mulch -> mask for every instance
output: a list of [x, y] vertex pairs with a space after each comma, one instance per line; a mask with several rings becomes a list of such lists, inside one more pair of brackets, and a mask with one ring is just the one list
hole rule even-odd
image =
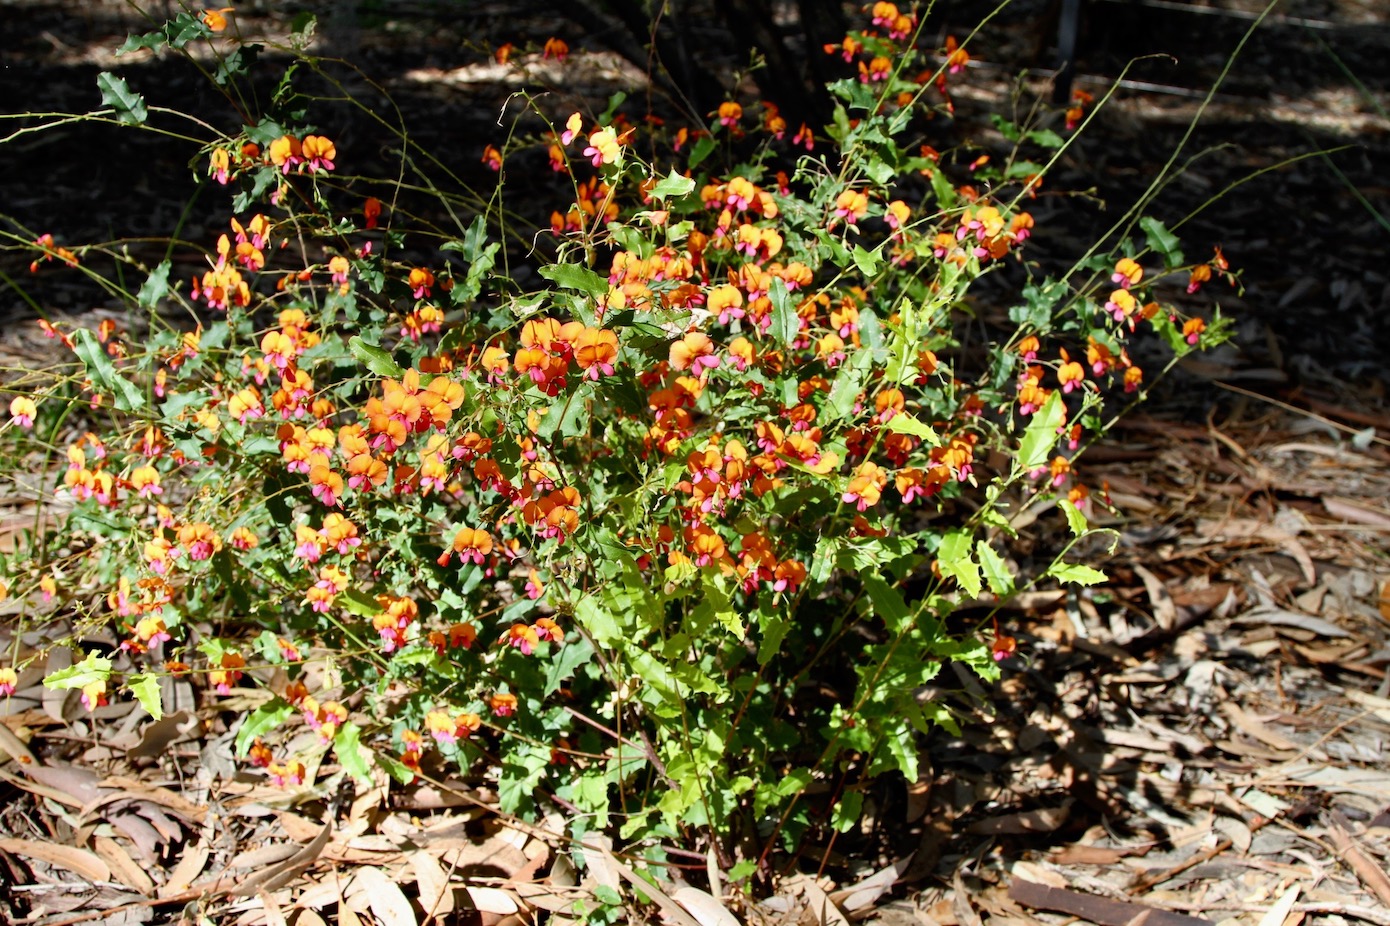
[[[632, 902], [630, 916], [697, 926], [755, 923], [1012, 924], [1390, 923], [1390, 561], [1390, 418], [1384, 411], [1390, 289], [1384, 270], [1387, 150], [1386, 119], [1356, 94], [1336, 96], [1328, 72], [1316, 68], [1294, 95], [1245, 73], [1211, 112], [1197, 144], [1222, 143], [1159, 202], [1170, 222], [1244, 174], [1347, 138], [1364, 147], [1330, 156], [1348, 187], [1319, 155], [1276, 170], [1192, 222], [1184, 239], [1222, 244], [1244, 275], [1245, 295], [1222, 292], [1222, 308], [1242, 319], [1235, 348], [1187, 362], [1142, 413], [1128, 419], [1086, 458], [1099, 521], [1115, 538], [1084, 552], [1112, 578], [1091, 590], [1029, 592], [1001, 605], [999, 627], [1019, 641], [996, 687], [951, 672], [931, 691], [962, 719], [961, 737], [939, 731], [924, 741], [919, 781], [881, 781], [868, 793], [858, 828], [770, 860], [786, 874], [755, 899], [725, 885], [717, 868], [677, 846], [668, 884], [645, 884], [610, 843], [569, 843], [559, 814], [531, 823], [505, 817], [480, 781], [424, 781], [408, 789], [354, 786], [339, 769], [320, 767], [315, 788], [280, 789], [232, 758], [236, 718], [255, 705], [255, 691], [212, 700], [185, 681], [171, 686], [158, 724], [126, 702], [86, 716], [67, 693], [43, 690], [35, 666], [0, 712], [0, 920], [57, 926], [78, 922], [413, 923], [579, 922], [579, 903], [617, 890]], [[1061, 260], [1137, 195], [1198, 104], [1175, 75], [1144, 74], [1163, 89], [1125, 93], [1055, 183], [1059, 189], [1095, 185], [1109, 209], [1072, 199], [1041, 205], [1036, 260]], [[25, 42], [11, 45], [54, 90], [53, 108], [81, 108], [98, 65], [82, 49], [108, 46], [126, 24], [111, 3], [66, 22], [54, 4], [31, 3]], [[53, 229], [125, 228], [137, 199], [114, 170], [85, 178], [103, 183], [110, 214], [52, 214]], [[1273, 73], [1318, 51], [1306, 28], [1283, 22], [1250, 65]], [[0, 506], [0, 550], [30, 525], [42, 474], [30, 474]], [[41, 364], [45, 343], [26, 326], [0, 325], [0, 367]], [[437, 33], [426, 57], [400, 70], [400, 87], [463, 67]], [[1060, 541], [1060, 517], [1043, 512], [1014, 553], [1024, 565]], [[58, 192], [82, 189], [82, 172], [40, 145], [30, 151]], [[1008, 97], [1012, 73], [983, 64], [972, 86], [982, 109]], [[1376, 98], [1387, 75], [1354, 40], [1337, 46]], [[1025, 61], [1026, 21], [1002, 19], [996, 60]], [[78, 319], [104, 305], [85, 291], [57, 286], [48, 305]], [[1286, 14], [1359, 25], [1365, 7], [1329, 2]], [[41, 647], [43, 633], [19, 629], [12, 600], [1, 605], [4, 646]], [[37, 213], [46, 199], [0, 173], [0, 202]], [[1217, 33], [1189, 52], [1207, 78], [1230, 37]], [[376, 62], [398, 61], [407, 51], [386, 39], [362, 52]], [[1083, 67], [1082, 87], [1121, 49], [1103, 45]], [[169, 216], [141, 216], [167, 234]], [[8, 295], [0, 311], [24, 315]]]

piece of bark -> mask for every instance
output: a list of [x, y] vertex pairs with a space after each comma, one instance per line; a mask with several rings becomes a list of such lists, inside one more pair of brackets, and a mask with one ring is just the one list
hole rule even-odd
[[1113, 900], [1066, 889], [1051, 887], [1016, 878], [1010, 884], [1009, 897], [1021, 906], [1069, 914], [1103, 926], [1125, 926], [1129, 924], [1148, 926], [1212, 926], [1210, 920], [1164, 910], [1138, 903]]

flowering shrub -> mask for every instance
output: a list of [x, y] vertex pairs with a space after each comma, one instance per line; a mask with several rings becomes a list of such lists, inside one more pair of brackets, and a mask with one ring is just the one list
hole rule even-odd
[[[233, 205], [200, 273], [176, 281], [170, 261], [138, 269], [144, 285], [127, 299], [150, 316], [148, 336], [47, 327], [74, 352], [78, 375], [10, 396], [5, 441], [27, 453], [82, 421], [56, 492], [74, 504], [47, 556], [5, 562], [11, 594], [58, 599], [86, 619], [119, 628], [118, 650], [74, 639], [80, 657], [45, 683], [80, 690], [89, 709], [127, 691], [158, 717], [161, 676], [197, 673], [210, 703], [253, 685], [266, 692], [238, 726], [237, 752], [281, 786], [310, 786], [326, 752], [354, 779], [480, 772], [496, 780], [503, 809], [528, 813], [540, 801], [567, 809], [574, 832], [615, 828], [623, 840], [657, 840], [693, 826], [722, 838], [742, 814], [771, 842], [796, 839], [814, 820], [802, 795], [817, 777], [836, 781], [827, 823], [843, 830], [857, 818], [866, 782], [887, 771], [917, 776], [917, 735], [953, 717], [920, 692], [951, 661], [993, 680], [1018, 644], [998, 628], [952, 619], [964, 604], [990, 605], [1035, 582], [1098, 583], [1101, 571], [1063, 556], [1016, 576], [1006, 549], [1021, 512], [1056, 505], [1077, 544], [1099, 499], [1075, 471], [1077, 456], [1161, 369], [1141, 370], [1130, 350], [1137, 339], [1166, 344], [1170, 360], [1224, 339], [1225, 321], [1182, 314], [1161, 295], [1231, 274], [1223, 258], [1188, 265], [1162, 223], [1143, 219], [1144, 239], [1083, 261], [1067, 279], [1031, 278], [1019, 285], [1010, 325], [983, 350], [960, 340], [968, 291], [986, 273], [1019, 280], [1034, 222], [1027, 205], [1065, 138], [1040, 125], [999, 124], [1007, 149], [938, 151], [924, 143], [970, 59], [962, 43], [923, 49], [914, 13], [876, 2], [859, 30], [826, 51], [847, 61], [831, 126], [789, 128], [773, 106], [721, 105], [705, 128], [538, 112], [558, 129], [487, 145], [482, 161], [497, 171], [498, 193], [437, 247], [423, 248], [390, 182], [339, 178], [354, 160], [296, 99], [246, 121], [240, 135], [209, 139], [199, 163]], [[546, 285], [523, 289], [507, 271], [502, 201], [515, 193], [507, 159], [535, 150], [570, 187], [546, 228], [521, 234]], [[129, 39], [124, 51], [208, 43], [237, 78], [225, 9]], [[146, 105], [119, 77], [101, 75], [109, 116], [140, 125]], [[84, 260], [47, 233], [30, 237], [37, 273]], [[318, 733], [318, 749], [290, 755], [283, 746], [302, 727]], [[171, 327], [158, 306], [184, 308], [191, 323]], [[18, 651], [0, 686], [40, 655]], [[808, 688], [824, 672], [836, 679], [833, 697]], [[566, 57], [558, 39], [532, 56]]]

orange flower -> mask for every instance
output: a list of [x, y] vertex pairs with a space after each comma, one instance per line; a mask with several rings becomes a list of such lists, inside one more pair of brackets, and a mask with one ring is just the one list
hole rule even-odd
[[1187, 291], [1190, 294], [1197, 292], [1201, 285], [1209, 281], [1212, 276], [1212, 270], [1210, 265], [1206, 264], [1195, 266], [1191, 271]]
[[515, 623], [498, 640], [499, 645], [512, 647], [519, 650], [522, 654], [528, 656], [532, 654], [539, 641], [538, 632], [532, 627], [522, 623]]
[[207, 9], [200, 12], [200, 20], [214, 33], [219, 33], [225, 30], [228, 24], [227, 18], [225, 14], [233, 12], [232, 6], [218, 9]]
[[209, 672], [208, 677], [209, 682], [219, 694], [229, 694], [232, 686], [242, 678], [244, 673], [239, 671], [246, 666], [245, 659], [237, 652], [227, 652], [222, 654], [218, 667]]
[[597, 167], [603, 164], [614, 164], [620, 161], [622, 156], [621, 146], [615, 132], [610, 128], [605, 127], [594, 130], [589, 137], [589, 144], [583, 151], [584, 156], [590, 158], [592, 165]]
[[851, 225], [867, 213], [868, 200], [865, 194], [856, 190], [845, 190], [839, 194], [836, 200], [834, 215], [836, 219], [847, 219]]
[[491, 554], [493, 547], [493, 540], [486, 531], [469, 527], [463, 527], [458, 530], [452, 542], [451, 548], [443, 553], [437, 560], [440, 566], [447, 566], [452, 555], [459, 554], [461, 566], [470, 561], [477, 565], [481, 565], [487, 555]]
[[1059, 383], [1064, 394], [1068, 394], [1079, 386], [1084, 385], [1085, 377], [1084, 369], [1080, 363], [1066, 359], [1066, 355], [1063, 351], [1064, 363], [1059, 367], [1057, 375]]
[[699, 375], [708, 369], [718, 368], [720, 361], [716, 355], [714, 346], [709, 337], [699, 332], [688, 333], [682, 340], [670, 344], [669, 359], [671, 368], [678, 371], [692, 370]]
[[342, 476], [325, 464], [315, 464], [310, 467], [309, 476], [312, 487], [312, 494], [328, 507], [337, 507], [340, 503], [340, 498], [345, 489], [345, 484]]
[[189, 554], [190, 558], [195, 561], [209, 559], [216, 551], [220, 550], [222, 545], [221, 540], [209, 525], [203, 522], [197, 522], [184, 525], [178, 532], [178, 542]]
[[306, 161], [308, 169], [312, 172], [319, 170], [330, 171], [334, 169], [333, 161], [337, 155], [336, 148], [332, 141], [325, 137], [316, 135], [307, 135], [301, 144], [302, 154]]
[[736, 102], [729, 101], [720, 104], [718, 108], [718, 120], [720, 124], [730, 128], [736, 128], [742, 116], [743, 112], [741, 105]]
[[945, 45], [945, 53], [948, 72], [952, 74], [959, 73], [968, 64], [970, 57], [966, 51], [958, 46], [956, 39], [952, 36], [948, 36]]
[[284, 135], [272, 142], [268, 154], [272, 164], [281, 169], [282, 173], [287, 174], [295, 166], [303, 162], [303, 155], [302, 144], [299, 139], [291, 135]]
[[416, 299], [428, 298], [435, 281], [435, 275], [427, 268], [415, 268], [410, 271], [407, 281], [412, 290], [412, 296]]
[[877, 504], [887, 483], [887, 473], [871, 461], [866, 461], [860, 464], [842, 496], [842, 502], [854, 503], [860, 512]]
[[37, 411], [36, 403], [29, 397], [21, 395], [11, 400], [9, 407], [12, 425], [27, 429], [32, 428]]
[[565, 41], [556, 37], [552, 37], [547, 39], [544, 45], [542, 59], [554, 58], [561, 61], [566, 59], [569, 53], [569, 46]]
[[576, 340], [574, 348], [574, 359], [579, 368], [584, 371], [586, 379], [597, 380], [600, 375], [613, 375], [614, 369], [612, 363], [618, 352], [618, 342], [616, 334], [612, 330], [586, 327]]
[[495, 716], [504, 717], [514, 714], [518, 705], [518, 700], [515, 695], [508, 693], [496, 693], [489, 697], [489, 705]]
[[564, 633], [555, 621], [549, 618], [538, 618], [531, 627], [538, 639], [552, 642], [558, 645], [564, 642]]
[[1200, 318], [1192, 318], [1184, 323], [1182, 331], [1185, 341], [1190, 345], [1196, 345], [1200, 339], [1201, 335], [1206, 329], [1206, 324], [1204, 320]]
[[1118, 285], [1126, 288], [1130, 288], [1138, 284], [1144, 275], [1143, 268], [1131, 258], [1127, 257], [1120, 259], [1116, 264], [1114, 273], [1112, 275], [1112, 281]]
[[231, 163], [228, 150], [218, 148], [211, 152], [209, 158], [209, 174], [220, 184], [225, 186], [229, 180]]
[[1117, 322], [1122, 322], [1127, 318], [1132, 315], [1137, 307], [1137, 301], [1128, 289], [1117, 289], [1112, 292], [1104, 308]]
[[500, 153], [494, 145], [486, 145], [482, 156], [480, 160], [495, 172], [500, 171], [502, 164], [502, 158]]

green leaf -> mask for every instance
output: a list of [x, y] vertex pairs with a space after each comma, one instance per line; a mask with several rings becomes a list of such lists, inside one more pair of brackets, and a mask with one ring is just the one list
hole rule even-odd
[[372, 596], [356, 588], [349, 588], [336, 599], [335, 603], [344, 607], [348, 612], [360, 617], [372, 618], [384, 610], [381, 604]]
[[579, 668], [593, 659], [594, 649], [587, 638], [581, 637], [563, 644], [552, 661], [547, 672], [543, 696], [548, 696], [559, 689], [563, 682], [571, 678]]
[[976, 542], [976, 553], [986, 580], [992, 592], [1002, 597], [1010, 594], [1014, 587], [1014, 580], [1004, 560], [999, 555], [983, 538]]
[[911, 613], [900, 593], [876, 574], [866, 572], [861, 580], [874, 611], [883, 620], [889, 632], [898, 633], [911, 617]]
[[165, 24], [164, 30], [171, 47], [178, 49], [197, 39], [211, 37], [213, 34], [210, 28], [198, 17], [193, 16], [189, 12], [185, 11], [179, 13], [175, 19]]
[[1164, 223], [1149, 216], [1140, 218], [1139, 225], [1145, 231], [1148, 246], [1164, 257], [1166, 267], [1172, 268], [1183, 263], [1183, 255], [1179, 245], [1179, 240], [1173, 233], [1169, 231]]
[[800, 321], [789, 292], [781, 278], [774, 278], [768, 289], [773, 308], [771, 318], [771, 336], [783, 346], [789, 346], [798, 334]]
[[753, 875], [757, 871], [758, 864], [756, 859], [743, 859], [737, 863], [728, 871], [727, 876], [728, 881], [736, 884]]
[[1054, 391], [1040, 410], [1034, 411], [1032, 419], [1021, 440], [1018, 458], [1019, 467], [1025, 472], [1031, 472], [1047, 464], [1049, 456], [1058, 438], [1058, 430], [1065, 420], [1066, 408], [1059, 391]]
[[589, 405], [594, 396], [595, 388], [593, 382], [583, 381], [566, 400], [553, 402], [540, 422], [538, 433], [540, 437], [549, 440], [557, 434], [562, 437], [573, 437], [586, 432], [590, 422], [590, 410]]
[[608, 885], [599, 884], [594, 889], [594, 897], [600, 904], [611, 907], [622, 906], [622, 898], [618, 891]]
[[585, 595], [575, 605], [575, 616], [579, 624], [599, 643], [608, 643], [621, 637], [624, 632], [610, 605], [601, 602], [593, 596]]
[[158, 721], [163, 717], [161, 696], [158, 679], [148, 672], [129, 677], [126, 686], [154, 720]]
[[696, 141], [692, 147], [688, 162], [688, 167], [693, 170], [711, 154], [716, 149], [716, 143], [713, 137], [708, 135], [703, 135]]
[[670, 197], [683, 197], [690, 193], [695, 187], [695, 182], [692, 178], [686, 177], [679, 173], [673, 168], [669, 175], [657, 183], [651, 192], [652, 196], [660, 201]]
[[[889, 722], [885, 723], [883, 743], [881, 756], [892, 763], [885, 768], [897, 767], [908, 781], [914, 781], [918, 778], [919, 760], [919, 749], [914, 732], [914, 728], [908, 720], [900, 716], [885, 718]], [[909, 709], [921, 714], [921, 709], [914, 704]], [[876, 770], [871, 767], [870, 774]]]
[[1058, 502], [1066, 517], [1071, 533], [1075, 536], [1080, 536], [1088, 529], [1088, 522], [1084, 514], [1068, 499], [1062, 499]]
[[249, 714], [238, 730], [234, 743], [235, 756], [243, 757], [257, 738], [280, 726], [295, 710], [294, 706], [281, 698], [275, 697]]
[[702, 581], [702, 600], [696, 611], [710, 618], [732, 636], [740, 640], [744, 639], [746, 630], [730, 596], [714, 581], [707, 576]]
[[931, 446], [940, 446], [940, 438], [930, 427], [908, 412], [898, 412], [886, 423], [886, 429], [891, 432], [903, 433], [918, 437]]
[[971, 557], [972, 532], [961, 528], [949, 530], [943, 537], [937, 555], [939, 569], [943, 576], [955, 578], [962, 588], [973, 597], [978, 596], [982, 588], [980, 569]]
[[91, 652], [80, 662], [52, 673], [45, 677], [43, 683], [45, 687], [56, 690], [64, 690], [80, 688], [90, 684], [109, 680], [112, 668], [111, 660]]
[[860, 245], [855, 245], [852, 254], [855, 265], [864, 276], [871, 277], [875, 274], [882, 263], [882, 259], [875, 253], [867, 250]]
[[859, 791], [845, 791], [840, 800], [836, 803], [832, 816], [832, 825], [839, 833], [846, 833], [858, 823], [862, 815], [863, 793]]
[[360, 336], [354, 336], [349, 339], [348, 346], [350, 352], [374, 374], [384, 377], [401, 377], [405, 371], [396, 362], [387, 351], [377, 346], [367, 344]]
[[864, 349], [853, 354], [848, 363], [842, 364], [833, 383], [821, 417], [823, 423], [828, 424], [848, 416], [853, 410], [873, 361], [872, 353]]
[[145, 405], [145, 394], [116, 371], [113, 361], [91, 329], [81, 328], [73, 332], [74, 351], [84, 364], [87, 374], [98, 391], [112, 394], [117, 409], [124, 411], [136, 411]]
[[1046, 148], [1055, 149], [1062, 147], [1065, 143], [1063, 138], [1057, 133], [1049, 129], [1032, 130], [1025, 135], [1025, 139]]
[[1092, 567], [1080, 564], [1069, 564], [1059, 563], [1049, 569], [1047, 575], [1055, 578], [1062, 582], [1087, 586], [1094, 585], [1104, 582], [1107, 578], [1105, 573]]
[[236, 78], [247, 75], [264, 47], [259, 44], [245, 44], [239, 46], [230, 54], [221, 59], [217, 68], [211, 77], [218, 86], [226, 86]]
[[775, 793], [782, 797], [790, 797], [800, 793], [808, 787], [814, 778], [812, 771], [804, 768], [794, 768], [784, 774], [775, 787]]
[[385, 754], [379, 753], [375, 757], [378, 764], [382, 766], [393, 779], [403, 785], [409, 785], [416, 779], [416, 773], [401, 762]]
[[1027, 160], [1019, 160], [1010, 164], [1004, 174], [1006, 179], [1016, 179], [1043, 174], [1043, 165]]
[[113, 108], [119, 121], [128, 124], [136, 125], [143, 124], [149, 115], [142, 96], [130, 90], [124, 79], [116, 76], [109, 72], [101, 72], [97, 79], [97, 85], [101, 92], [103, 104]]
[[138, 50], [147, 49], [155, 50], [164, 47], [167, 43], [167, 37], [161, 30], [140, 35], [130, 34], [125, 41], [116, 51], [117, 56]]
[[334, 751], [344, 771], [360, 784], [367, 785], [371, 784], [371, 761], [372, 753], [360, 744], [360, 727], [349, 721], [342, 724], [335, 735], [333, 741]]
[[140, 307], [147, 309], [153, 309], [169, 292], [168, 279], [171, 268], [171, 260], [165, 259], [150, 274], [137, 294], [137, 302]]
[[595, 272], [575, 264], [552, 264], [540, 267], [538, 272], [561, 288], [581, 291], [597, 298], [605, 295], [609, 288], [607, 280]]
[[781, 644], [791, 627], [790, 621], [780, 617], [764, 616], [761, 621], [762, 639], [759, 643], [757, 653], [757, 661], [760, 666], [766, 666], [780, 651]]

